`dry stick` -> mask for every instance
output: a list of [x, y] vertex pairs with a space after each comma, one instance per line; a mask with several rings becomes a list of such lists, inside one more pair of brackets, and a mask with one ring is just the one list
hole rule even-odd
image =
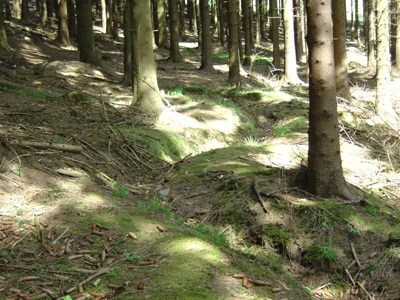
[[60, 274], [74, 275], [78, 274], [77, 272], [65, 271], [46, 270], [36, 268], [32, 267], [18, 266], [15, 265], [11, 266], [4, 264], [0, 264], [0, 267], [10, 269], [17, 269], [33, 271], [38, 272], [38, 271], [43, 272], [43, 271], [47, 273]]
[[90, 276], [76, 286], [71, 288], [64, 292], [66, 293], [64, 294], [68, 294], [76, 290], [80, 286], [81, 286], [95, 278], [104, 274], [108, 272], [110, 268], [104, 268], [102, 269], [101, 269], [96, 273]]
[[58, 241], [59, 240], [65, 235], [70, 228], [71, 227], [67, 227], [61, 235], [52, 242], [52, 245], [55, 245]]
[[353, 285], [357, 285], [356, 284], [350, 273], [346, 267], [345, 270], [346, 273]]
[[12, 244], [11, 248], [14, 248], [17, 244], [23, 240], [33, 232], [29, 232], [25, 234], [22, 238], [18, 240], [14, 243]]
[[253, 184], [253, 189], [257, 197], [257, 199], [261, 205], [263, 209], [264, 212], [267, 213], [268, 213], [268, 210], [265, 205], [263, 201], [262, 200], [259, 189], [258, 188], [258, 182], [261, 180], [255, 180]]
[[369, 300], [375, 300], [375, 298], [369, 294], [369, 293], [363, 286], [360, 282], [357, 282], [357, 284], [363, 291], [366, 295]]
[[354, 243], [350, 243], [351, 248], [353, 256], [354, 256], [354, 260], [355, 259], [358, 266], [359, 267], [361, 267], [361, 264], [359, 260], [353, 244]]

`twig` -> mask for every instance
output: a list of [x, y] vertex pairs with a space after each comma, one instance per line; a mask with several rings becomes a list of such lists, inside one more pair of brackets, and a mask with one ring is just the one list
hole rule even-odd
[[56, 244], [58, 241], [59, 240], [65, 235], [70, 228], [71, 227], [67, 227], [63, 233], [57, 238], [52, 242], [52, 245]]
[[32, 267], [19, 266], [15, 265], [12, 266], [4, 264], [0, 264], [0, 268], [15, 269], [28, 270], [34, 272], [38, 272], [38, 271], [47, 273], [60, 274], [74, 275], [79, 274], [78, 272], [64, 271], [46, 270], [36, 268]]
[[104, 274], [108, 272], [110, 268], [104, 268], [102, 269], [101, 269], [96, 273], [90, 276], [77, 285], [71, 288], [66, 291], [65, 290], [65, 294], [69, 294], [79, 288], [78, 287], [83, 285], [95, 278]]
[[22, 238], [18, 240], [14, 243], [12, 244], [11, 248], [13, 248], [19, 243], [32, 233], [33, 232], [29, 232], [25, 234]]
[[268, 213], [268, 210], [264, 203], [260, 194], [260, 192], [258, 186], [258, 182], [261, 180], [255, 180], [253, 184], [253, 191], [255, 192], [257, 199], [261, 205], [263, 209], [264, 212], [267, 213]]
[[351, 248], [353, 256], [354, 256], [354, 260], [355, 259], [358, 266], [359, 267], [361, 267], [361, 264], [359, 260], [353, 244], [354, 243], [350, 243]]
[[369, 300], [375, 300], [375, 298], [369, 294], [369, 293], [363, 286], [360, 282], [357, 282], [357, 284], [363, 291], [366, 295]]
[[346, 267], [345, 270], [346, 273], [353, 285], [357, 285], [356, 284], [350, 273]]

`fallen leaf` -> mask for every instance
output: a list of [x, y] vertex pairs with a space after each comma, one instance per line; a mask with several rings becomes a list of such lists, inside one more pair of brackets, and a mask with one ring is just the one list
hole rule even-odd
[[144, 288], [144, 284], [141, 280], [141, 283], [140, 281], [137, 287], [137, 290], [143, 290]]

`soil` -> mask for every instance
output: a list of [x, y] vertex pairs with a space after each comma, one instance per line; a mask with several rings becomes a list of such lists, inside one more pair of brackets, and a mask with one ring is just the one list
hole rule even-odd
[[[81, 63], [75, 46], [64, 47], [53, 41], [55, 28], [35, 29], [13, 22], [9, 24], [9, 43], [13, 50], [0, 52], [1, 141], [0, 208], [0, 298], [5, 299], [400, 299], [400, 215], [399, 136], [396, 124], [385, 124], [373, 112], [374, 84], [361, 52], [351, 49], [349, 57], [355, 102], [339, 99], [344, 170], [348, 181], [360, 196], [360, 201], [354, 203], [333, 199], [321, 199], [302, 190], [303, 168], [307, 155], [306, 120], [293, 133], [281, 134], [278, 130], [299, 117], [307, 118], [307, 90], [305, 86], [285, 87], [269, 71], [268, 64], [254, 64], [250, 72], [244, 69], [242, 89], [234, 91], [227, 82], [226, 58], [222, 58], [223, 49], [215, 55], [216, 72], [198, 71], [200, 57], [196, 48], [184, 47], [186, 62], [178, 65], [169, 62], [166, 50], [156, 50], [159, 81], [167, 108], [159, 122], [144, 117], [131, 107], [131, 89], [120, 84], [123, 74], [122, 44], [103, 34], [96, 34], [96, 46], [103, 63], [101, 69]], [[269, 57], [269, 43], [260, 46], [259, 55]], [[398, 94], [398, 78], [393, 75], [392, 86], [393, 98]], [[298, 70], [304, 76], [304, 66]]]

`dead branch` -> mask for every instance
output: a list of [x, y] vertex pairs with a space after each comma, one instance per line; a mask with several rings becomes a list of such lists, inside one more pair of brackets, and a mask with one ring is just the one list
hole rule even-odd
[[268, 210], [264, 203], [262, 199], [260, 190], [259, 189], [258, 184], [260, 180], [255, 180], [253, 183], [253, 191], [255, 194], [258, 201], [261, 205], [265, 213], [268, 213]]
[[77, 153], [81, 153], [83, 149], [82, 148], [81, 146], [72, 145], [66, 144], [55, 143], [46, 141], [41, 142], [41, 141], [18, 140], [17, 140], [11, 140], [8, 142], [12, 145], [15, 145], [45, 150], [50, 149], [66, 152]]

